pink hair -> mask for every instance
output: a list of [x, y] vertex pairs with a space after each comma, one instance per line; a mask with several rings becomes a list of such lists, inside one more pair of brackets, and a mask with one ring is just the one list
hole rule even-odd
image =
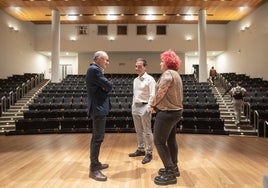
[[180, 66], [181, 61], [178, 55], [176, 55], [176, 53], [170, 49], [171, 50], [168, 50], [164, 52], [160, 55], [161, 62], [165, 63], [168, 69], [172, 69], [173, 70], [178, 71]]

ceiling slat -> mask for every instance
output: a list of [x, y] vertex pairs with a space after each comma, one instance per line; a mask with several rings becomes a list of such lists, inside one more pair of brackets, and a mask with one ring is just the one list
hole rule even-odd
[[[61, 17], [61, 22], [65, 24], [71, 24], [106, 23], [120, 24], [143, 23], [168, 24], [177, 23], [181, 24], [188, 23], [197, 23], [197, 17], [198, 13], [201, 9], [205, 9], [207, 13], [207, 22], [208, 24], [212, 23], [225, 24], [233, 20], [239, 20], [250, 14], [255, 9], [267, 1], [265, 0], [49, 0], [0, 0], [0, 8], [8, 14], [22, 21], [29, 21], [38, 24], [51, 22], [51, 14], [52, 10], [59, 10]], [[151, 11], [155, 19], [147, 21], [144, 16]], [[106, 14], [107, 15], [112, 13], [117, 15], [115, 20], [107, 20]], [[70, 21], [66, 15], [76, 16], [74, 20]], [[185, 18], [193, 14], [193, 20], [186, 20]], [[240, 11], [239, 7], [246, 7], [244, 11]], [[138, 17], [134, 15], [138, 13]]]

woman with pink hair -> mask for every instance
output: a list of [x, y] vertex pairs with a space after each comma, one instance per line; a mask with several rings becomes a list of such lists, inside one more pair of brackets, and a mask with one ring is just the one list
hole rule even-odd
[[151, 108], [148, 110], [152, 113], [156, 113], [154, 125], [154, 143], [156, 147], [158, 153], [165, 168], [160, 168], [158, 172], [159, 175], [155, 177], [154, 182], [159, 185], [177, 184], [177, 179], [180, 175], [178, 164], [178, 145], [176, 139], [176, 128], [179, 121], [182, 115], [183, 105], [182, 106], [183, 94], [183, 89], [182, 80], [178, 72], [181, 61], [174, 51], [169, 50], [164, 52], [160, 55], [161, 63], [160, 63], [162, 74], [156, 85], [155, 96], [152, 103]]

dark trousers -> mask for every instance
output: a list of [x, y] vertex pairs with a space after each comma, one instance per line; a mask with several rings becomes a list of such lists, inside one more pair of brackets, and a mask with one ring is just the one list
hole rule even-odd
[[176, 126], [180, 119], [182, 114], [182, 110], [178, 111], [160, 111], [156, 114], [154, 126], [154, 144], [157, 150], [163, 164], [165, 168], [172, 168], [176, 166], [178, 162], [178, 145], [176, 139]]
[[105, 130], [106, 120], [106, 116], [93, 116], [92, 119], [93, 126], [92, 135], [90, 146], [90, 169], [91, 171], [95, 171], [99, 169], [100, 168], [98, 168], [101, 164], [99, 160], [99, 156], [100, 150], [101, 145], [104, 139]]

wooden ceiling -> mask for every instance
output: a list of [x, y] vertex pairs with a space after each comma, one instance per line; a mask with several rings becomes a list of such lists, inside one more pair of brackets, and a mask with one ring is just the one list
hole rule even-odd
[[239, 20], [250, 14], [255, 9], [268, 0], [0, 0], [0, 9], [19, 20], [32, 22], [36, 24], [47, 24], [51, 23], [52, 15], [52, 10], [58, 10], [60, 14], [61, 23], [64, 24], [145, 24], [176, 24], [197, 23], [199, 10], [206, 10], [208, 24], [225, 24], [231, 21]]

